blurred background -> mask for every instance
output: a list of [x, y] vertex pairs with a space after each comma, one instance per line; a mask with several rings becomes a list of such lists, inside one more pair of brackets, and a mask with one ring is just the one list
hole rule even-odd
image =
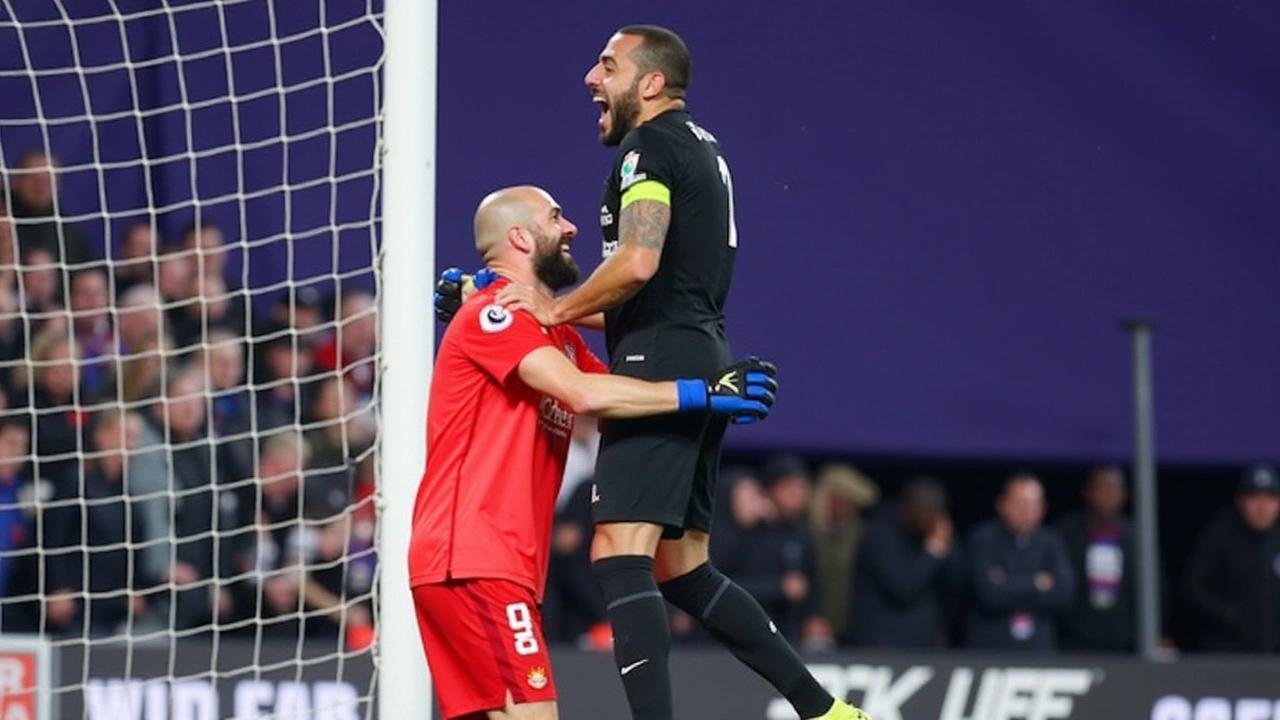
[[[789, 637], [817, 658], [924, 650], [941, 674], [953, 649], [1033, 658], [1083, 652], [1137, 655], [1132, 345], [1122, 320], [1152, 319], [1160, 647], [1171, 653], [1280, 654], [1280, 82], [1280, 6], [1265, 0], [1005, 0], [962, 6], [940, 2], [647, 2], [643, 9], [576, 0], [547, 4], [481, 1], [440, 4], [436, 228], [436, 264], [474, 268], [471, 215], [480, 197], [500, 186], [530, 182], [548, 188], [582, 230], [573, 251], [585, 272], [598, 262], [596, 210], [612, 151], [599, 145], [583, 77], [614, 28], [639, 21], [667, 25], [685, 37], [695, 59], [689, 110], [720, 140], [733, 171], [740, 244], [727, 326], [736, 353], [763, 355], [780, 365], [781, 399], [768, 422], [729, 433], [713, 552], [718, 565], [760, 598]], [[376, 170], [380, 3], [152, 2], [28, 4], [0, 9], [0, 162], [6, 190], [0, 221], [0, 355], [5, 419], [0, 424], [0, 578], [6, 586], [0, 631], [56, 637], [318, 637], [357, 653], [371, 641], [378, 342], [375, 272], [381, 222]], [[594, 427], [581, 422], [561, 499], [546, 609], [548, 640], [592, 653], [609, 642], [599, 598], [586, 564]], [[672, 614], [672, 634], [693, 652], [708, 641], [688, 617]], [[107, 521], [85, 519], [99, 505], [115, 508]], [[264, 493], [255, 477], [286, 477]]]

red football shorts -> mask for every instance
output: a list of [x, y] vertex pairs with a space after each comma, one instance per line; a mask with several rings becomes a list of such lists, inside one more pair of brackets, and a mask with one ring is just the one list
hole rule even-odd
[[432, 684], [443, 715], [447, 719], [505, 708], [508, 691], [516, 704], [554, 701], [557, 697], [541, 625], [541, 617], [532, 592], [514, 582], [492, 579], [470, 579], [416, 587], [413, 591], [419, 628], [432, 676]]

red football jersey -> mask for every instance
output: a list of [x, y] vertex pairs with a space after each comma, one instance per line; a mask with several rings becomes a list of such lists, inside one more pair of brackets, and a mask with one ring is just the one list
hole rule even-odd
[[561, 350], [584, 372], [607, 373], [607, 367], [591, 352], [577, 331], [567, 326], [544, 328], [527, 312], [511, 312], [493, 302], [494, 295], [506, 282], [500, 281], [472, 295], [451, 321], [438, 351], [431, 388], [427, 427], [427, 463], [415, 503], [413, 531], [409, 554], [410, 583], [413, 587], [454, 579], [477, 578], [507, 579], [529, 588], [541, 603], [545, 586], [554, 509], [571, 440], [574, 416], [555, 399], [532, 389], [519, 378], [517, 366], [531, 352], [547, 346]]

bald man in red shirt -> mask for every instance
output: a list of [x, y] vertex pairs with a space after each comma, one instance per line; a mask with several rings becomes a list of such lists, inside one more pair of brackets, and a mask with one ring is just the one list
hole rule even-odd
[[557, 718], [555, 686], [543, 637], [539, 609], [546, 580], [553, 513], [576, 416], [634, 417], [682, 412], [715, 412], [741, 423], [765, 418], [776, 391], [774, 366], [754, 358], [729, 366], [712, 378], [651, 382], [611, 375], [572, 326], [544, 328], [527, 311], [511, 311], [493, 301], [497, 291], [514, 281], [550, 294], [577, 281], [578, 270], [568, 249], [577, 231], [549, 194], [539, 188], [526, 186], [502, 189], [483, 199], [474, 218], [477, 249], [499, 279], [464, 302], [443, 337], [433, 377], [427, 427], [428, 460], [415, 505], [409, 564], [418, 622], [443, 717], [494, 720], [543, 720]]

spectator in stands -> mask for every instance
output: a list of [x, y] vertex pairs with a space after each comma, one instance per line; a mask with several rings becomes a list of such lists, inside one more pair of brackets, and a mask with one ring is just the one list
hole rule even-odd
[[192, 281], [195, 271], [195, 263], [193, 258], [179, 247], [169, 247], [158, 257], [155, 284], [167, 312], [171, 312], [190, 299], [196, 286]]
[[855, 564], [864, 529], [862, 513], [879, 501], [879, 489], [871, 480], [851, 466], [841, 463], [830, 463], [820, 469], [809, 512], [809, 527], [814, 546], [819, 614], [830, 623], [833, 635], [840, 637], [847, 635], [854, 590]]
[[[63, 311], [60, 276], [58, 268], [53, 255], [43, 248], [36, 247], [24, 250], [21, 254], [21, 289], [20, 306], [23, 312], [31, 316], [38, 322], [43, 322]], [[32, 329], [38, 332], [39, 326]]]
[[1204, 652], [1280, 653], [1280, 524], [1280, 476], [1274, 466], [1258, 465], [1246, 471], [1238, 486], [1234, 507], [1223, 508], [1197, 540], [1185, 570], [1183, 596], [1188, 610], [1197, 622], [1196, 648]]
[[[0, 372], [7, 376], [14, 362], [26, 354], [26, 328], [21, 315], [22, 301], [18, 293], [17, 273], [19, 265], [16, 241], [2, 196], [0, 196]], [[7, 378], [0, 378], [0, 387], [7, 386]]]
[[111, 300], [106, 272], [100, 268], [87, 268], [73, 272], [70, 277], [69, 289], [72, 324], [79, 357], [82, 362], [80, 372], [81, 386], [87, 397], [94, 397], [104, 385], [113, 371], [116, 354], [114, 333], [111, 320]]
[[32, 386], [35, 416], [36, 455], [34, 473], [39, 478], [54, 480], [64, 474], [76, 475], [77, 471], [77, 453], [80, 447], [80, 433], [85, 418], [83, 409], [77, 405], [78, 367], [74, 346], [65, 333], [56, 329], [46, 329], [34, 338], [31, 349], [31, 363], [28, 369], [17, 377], [18, 392], [25, 398], [28, 384]]
[[[31, 479], [28, 471], [30, 434], [28, 424], [17, 416], [7, 414], [0, 417], [0, 595], [7, 595], [10, 589], [8, 581], [15, 562], [14, 553], [27, 544], [31, 536], [30, 527], [22, 506], [29, 500], [23, 497], [31, 492]], [[7, 624], [0, 621], [0, 627], [7, 628]]]
[[[137, 353], [142, 345], [152, 343], [154, 338], [164, 331], [164, 315], [160, 305], [160, 297], [155, 288], [149, 285], [139, 284], [132, 287], [118, 299], [117, 328], [119, 339], [119, 351], [122, 357]], [[166, 333], [167, 345], [172, 345], [172, 337]]]
[[370, 446], [372, 438], [353, 413], [355, 409], [355, 391], [350, 382], [339, 378], [330, 378], [319, 384], [312, 406], [312, 420], [315, 427], [306, 434], [313, 451], [305, 489], [307, 507], [329, 508], [332, 514], [350, 505], [353, 494], [353, 459]]
[[[746, 467], [730, 467], [722, 470], [716, 488], [716, 507], [724, 510], [713, 515], [710, 548], [711, 562], [727, 576], [726, 565], [738, 576], [734, 579], [742, 585], [745, 579], [751, 585], [743, 585], [758, 599], [768, 598], [775, 602], [780, 594], [779, 577], [763, 574], [757, 576], [744, 567], [743, 557], [748, 557], [753, 549], [768, 544], [767, 525], [777, 518], [777, 510], [754, 469]], [[681, 611], [674, 610], [671, 619], [673, 640], [681, 642], [710, 642], [715, 641], [697, 621]]]
[[199, 310], [188, 310], [190, 306], [198, 304], [199, 299], [194, 296], [197, 286], [193, 279], [195, 275], [194, 260], [182, 251], [180, 247], [170, 247], [163, 252], [157, 264], [156, 283], [165, 331], [177, 348], [185, 348], [190, 334], [188, 315], [194, 313], [198, 318]]
[[116, 402], [133, 403], [157, 397], [160, 393], [161, 375], [163, 370], [165, 358], [173, 353], [173, 347], [153, 333], [143, 336], [134, 342], [134, 350], [121, 358], [118, 367], [98, 394], [96, 402]]
[[351, 555], [351, 521], [348, 515], [338, 515], [316, 529], [314, 547], [308, 562], [304, 591], [304, 598], [307, 609], [314, 616], [308, 620], [307, 635], [331, 638], [340, 632], [344, 634], [349, 649], [357, 650], [365, 648], [373, 639], [370, 600], [371, 584], [360, 575], [349, 571], [353, 559]]
[[1100, 466], [1091, 471], [1082, 491], [1085, 508], [1066, 517], [1057, 526], [1065, 542], [1078, 583], [1072, 605], [1060, 618], [1060, 647], [1065, 650], [1101, 652], [1131, 652], [1135, 650], [1135, 592], [1134, 571], [1136, 560], [1133, 530], [1122, 512], [1127, 500], [1127, 490], [1123, 471], [1117, 466]]
[[28, 249], [41, 248], [60, 262], [74, 267], [92, 260], [85, 234], [77, 224], [61, 219], [69, 214], [58, 196], [58, 184], [56, 174], [57, 161], [40, 150], [31, 150], [20, 156], [9, 179], [9, 209], [13, 217], [18, 220], [18, 234], [19, 246], [24, 254]]
[[210, 386], [209, 402], [213, 436], [218, 440], [219, 459], [226, 471], [226, 476], [235, 478], [252, 477], [254, 458], [251, 394], [244, 382], [245, 358], [243, 337], [224, 329], [216, 329], [210, 334], [208, 343], [203, 350], [203, 368]]
[[6, 272], [12, 272], [17, 265], [20, 254], [18, 250], [18, 246], [13, 221], [9, 213], [7, 202], [4, 196], [0, 192], [0, 266]]
[[317, 380], [312, 377], [313, 363], [312, 345], [305, 336], [292, 334], [288, 326], [276, 326], [264, 334], [256, 344], [253, 384], [259, 427], [265, 429], [300, 423], [309, 416]]
[[951, 614], [955, 609], [954, 599], [963, 591], [963, 568], [955, 545], [946, 492], [936, 479], [922, 477], [911, 480], [904, 490], [898, 504], [880, 513], [870, 525], [860, 547], [849, 633], [841, 638], [858, 646], [927, 649], [943, 646]]
[[49, 631], [99, 637], [113, 634], [131, 616], [145, 612], [145, 601], [134, 590], [136, 565], [130, 556], [145, 537], [145, 527], [135, 505], [124, 491], [124, 467], [129, 438], [125, 413], [117, 409], [100, 411], [93, 420], [90, 436], [94, 455], [85, 461], [84, 472], [60, 477], [55, 483], [55, 496], [45, 511], [43, 535], [45, 562], [46, 614]]
[[374, 297], [369, 291], [362, 289], [353, 289], [343, 292], [339, 310], [339, 321], [335, 337], [316, 349], [316, 362], [318, 367], [325, 370], [342, 372], [354, 386], [361, 401], [372, 396], [376, 369], [375, 356], [377, 341], [377, 321]]
[[240, 286], [232, 278], [227, 278], [227, 266], [231, 249], [226, 246], [224, 234], [220, 227], [210, 219], [205, 218], [184, 227], [179, 238], [180, 247], [192, 260], [195, 274], [222, 280], [225, 287], [235, 289]]
[[1042, 527], [1045, 507], [1043, 488], [1038, 478], [1029, 473], [1017, 473], [1007, 481], [996, 505], [998, 518], [979, 525], [972, 532], [966, 545], [966, 564], [971, 600], [966, 617], [965, 638], [968, 647], [987, 650], [1013, 650], [1051, 652], [1057, 649], [1057, 617], [1069, 607], [1075, 595], [1075, 579], [1062, 539], [1055, 529]]
[[588, 549], [594, 534], [590, 498], [599, 438], [597, 420], [583, 416], [575, 420], [563, 480], [558, 498], [552, 536], [551, 554], [543, 610], [544, 633], [550, 643], [577, 643], [588, 648], [603, 631], [600, 626], [606, 622], [602, 595], [592, 574]]
[[791, 637], [799, 637], [805, 649], [828, 649], [834, 645], [834, 636], [828, 622], [819, 613], [816, 567], [813, 545], [807, 521], [813, 486], [813, 480], [807, 463], [796, 455], [777, 455], [766, 460], [762, 470], [762, 477], [777, 511], [776, 517], [770, 524], [777, 536], [777, 548], [781, 555], [782, 589], [787, 601]]
[[[591, 511], [592, 481], [578, 482], [571, 494], [557, 509], [552, 535], [551, 556], [543, 610], [544, 632], [549, 642], [576, 643], [590, 647], [592, 632], [607, 621], [602, 594], [592, 575], [589, 549], [594, 533]], [[592, 424], [579, 419], [577, 425]]]
[[782, 455], [767, 459], [761, 473], [772, 510], [765, 510], [769, 520], [755, 527], [738, 527], [721, 542], [713, 536], [714, 561], [717, 568], [751, 592], [786, 636], [805, 645], [819, 646], [832, 642], [829, 626], [816, 614], [813, 550], [804, 519], [811, 491], [811, 481], [807, 466], [799, 457]]
[[580, 416], [575, 420], [561, 488], [557, 500], [557, 509], [562, 508], [581, 484], [589, 484], [593, 479], [600, 438], [599, 423], [595, 418]]
[[257, 481], [237, 485], [230, 495], [235, 514], [234, 533], [231, 539], [234, 555], [233, 564], [235, 572], [244, 578], [233, 586], [237, 617], [258, 619], [264, 633], [271, 636], [297, 638], [301, 628], [301, 570], [304, 516], [300, 494], [302, 469], [307, 464], [310, 447], [296, 430], [274, 432], [262, 442], [256, 472], [242, 477]]
[[281, 328], [291, 328], [301, 337], [305, 337], [310, 344], [315, 345], [328, 340], [330, 335], [322, 331], [321, 326], [326, 320], [324, 301], [319, 290], [311, 285], [299, 285], [279, 297], [271, 309], [267, 331], [271, 332]]
[[161, 245], [158, 233], [151, 220], [133, 222], [126, 227], [121, 235], [117, 257], [114, 263], [115, 271], [115, 297], [120, 297], [131, 288], [140, 285], [153, 285], [155, 281], [155, 266], [158, 249]]
[[[125, 476], [125, 492], [133, 501], [139, 522], [146, 530], [144, 540], [140, 542], [135, 556], [140, 591], [160, 603], [149, 603], [147, 613], [135, 619], [135, 632], [157, 631], [168, 627], [168, 596], [158, 597], [157, 585], [174, 575], [172, 539], [174, 498], [169, 474], [170, 466], [167, 448], [156, 442], [154, 432], [140, 413], [131, 412], [125, 418], [129, 452]], [[151, 401], [158, 406], [163, 391], [158, 370], [154, 381], [146, 393], [135, 398], [125, 397], [129, 403]]]
[[[177, 629], [190, 629], [209, 622], [215, 609], [213, 598], [219, 599], [216, 609], [220, 616], [231, 612], [230, 597], [224, 593], [215, 593], [212, 585], [214, 577], [227, 576], [220, 564], [229, 562], [229, 552], [217, 552], [219, 540], [214, 534], [225, 522], [218, 495], [221, 477], [215, 474], [211, 445], [206, 426], [206, 391], [201, 372], [189, 366], [169, 374], [163, 402], [152, 404], [149, 422], [143, 432], [142, 447], [168, 454], [169, 476], [160, 479], [167, 482], [165, 499], [169, 502], [170, 537], [174, 538], [170, 556], [173, 560], [162, 578], [170, 586], [161, 601], [175, 604], [171, 610]], [[144, 482], [157, 480], [145, 477]]]
[[190, 278], [192, 285], [188, 299], [177, 312], [171, 312], [169, 317], [176, 344], [180, 347], [194, 347], [204, 342], [214, 329], [224, 329], [241, 336], [245, 335], [246, 319], [243, 297], [229, 292], [221, 276], [195, 274]]

